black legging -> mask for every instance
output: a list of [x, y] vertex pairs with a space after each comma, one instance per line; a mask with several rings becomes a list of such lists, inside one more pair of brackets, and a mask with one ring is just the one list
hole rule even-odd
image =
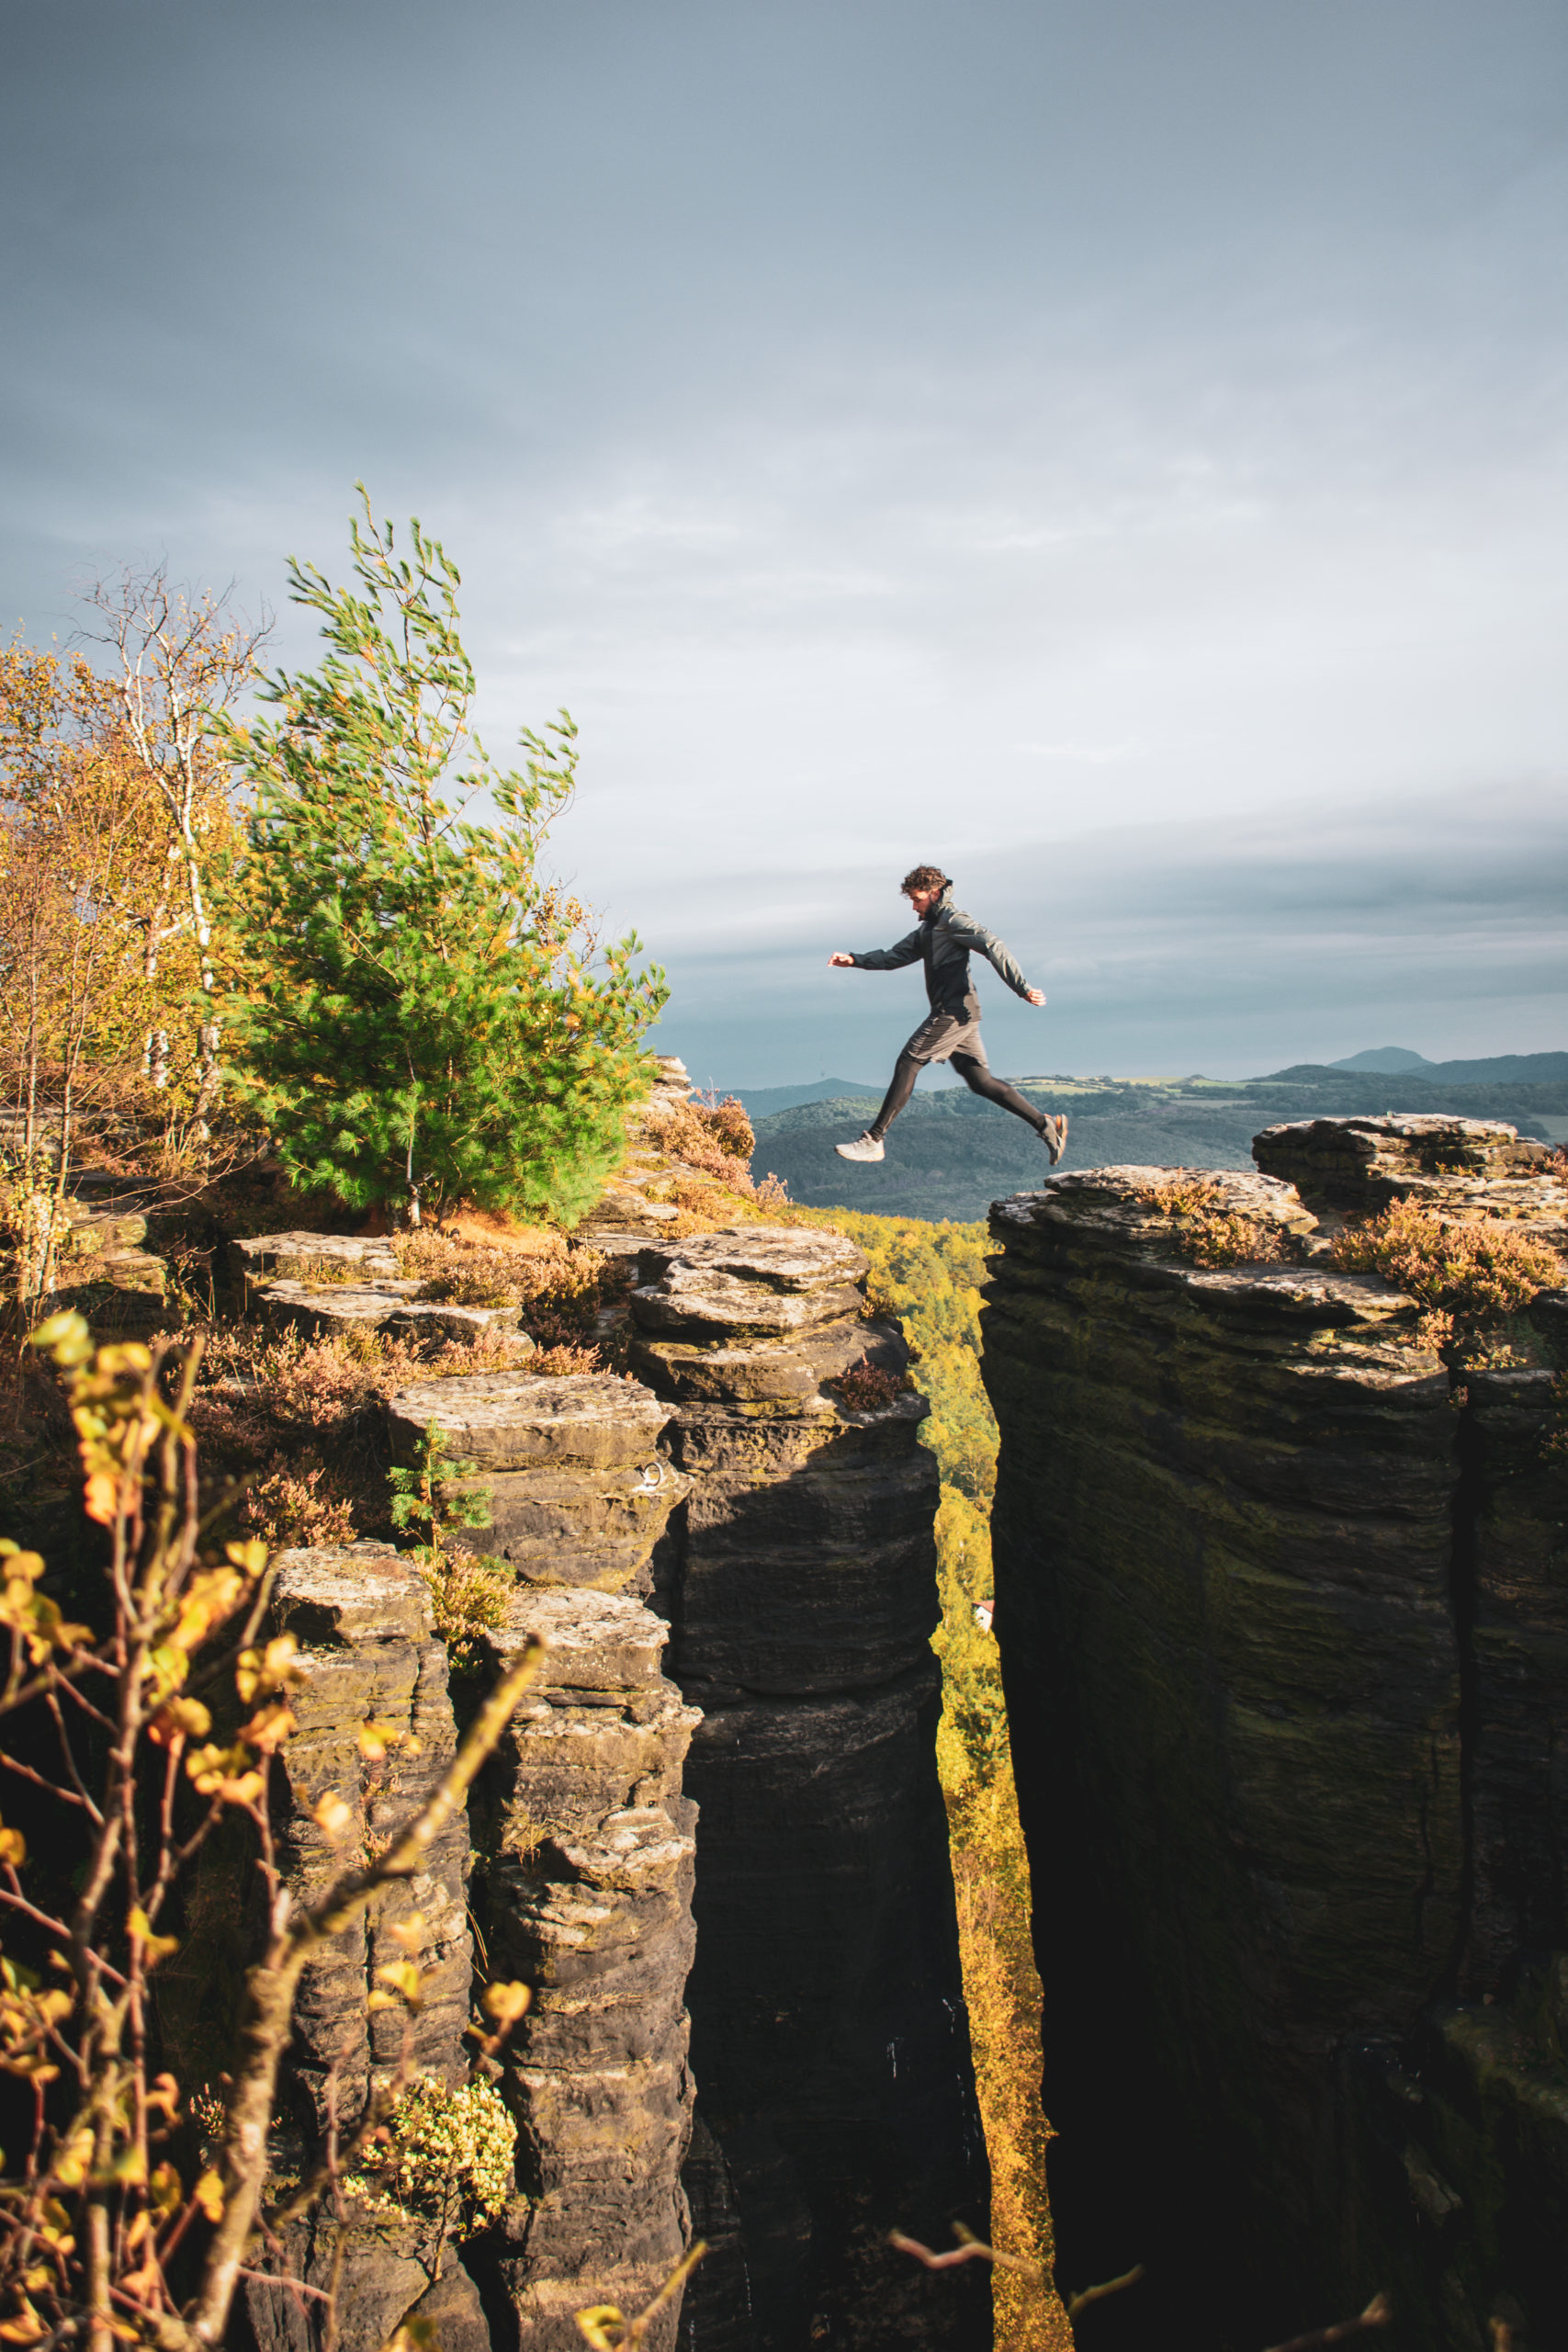
[[[950, 1057], [953, 1067], [970, 1090], [1023, 1119], [1039, 1134], [1043, 1128], [1043, 1117], [1012, 1086], [996, 1078], [985, 1062], [970, 1055], [955, 1052]], [[892, 1080], [876, 1119], [866, 1132], [879, 1142], [893, 1121], [908, 1102], [920, 1071], [928, 1063], [906, 1051], [898, 1057]]]

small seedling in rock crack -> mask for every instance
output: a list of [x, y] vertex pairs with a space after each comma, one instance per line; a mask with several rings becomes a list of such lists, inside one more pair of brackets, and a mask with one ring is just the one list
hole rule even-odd
[[398, 1530], [423, 1526], [424, 1539], [414, 1550], [431, 1594], [435, 1633], [446, 1645], [454, 1671], [474, 1669], [480, 1634], [499, 1624], [515, 1580], [508, 1563], [490, 1556], [450, 1553], [446, 1540], [454, 1532], [483, 1529], [492, 1524], [489, 1502], [484, 1493], [455, 1487], [453, 1482], [474, 1475], [475, 1463], [450, 1455], [444, 1432], [434, 1420], [425, 1426], [412, 1466], [394, 1466], [388, 1475], [393, 1492], [389, 1515]]

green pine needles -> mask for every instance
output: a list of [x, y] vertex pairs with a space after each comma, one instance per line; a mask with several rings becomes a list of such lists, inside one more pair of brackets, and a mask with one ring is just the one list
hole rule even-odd
[[[400, 1206], [410, 1222], [455, 1199], [573, 1220], [594, 1197], [623, 1148], [624, 1112], [649, 1082], [641, 1039], [668, 997], [661, 970], [638, 967], [635, 933], [598, 954], [587, 910], [536, 874], [542, 841], [575, 791], [576, 729], [564, 710], [542, 736], [522, 731], [523, 768], [500, 774], [468, 723], [477, 681], [457, 632], [459, 574], [439, 543], [411, 523], [412, 559], [399, 560], [360, 483], [364, 512], [350, 526], [356, 590], [334, 588], [315, 567], [289, 560], [290, 597], [321, 614], [327, 652], [317, 673], [274, 673], [261, 690], [278, 718], [221, 726], [227, 752], [253, 798], [246, 852], [231, 880], [243, 952], [228, 1020], [238, 1052], [237, 1088], [267, 1125], [292, 1182], [332, 1192], [353, 1207]], [[473, 821], [482, 796], [496, 821]]]

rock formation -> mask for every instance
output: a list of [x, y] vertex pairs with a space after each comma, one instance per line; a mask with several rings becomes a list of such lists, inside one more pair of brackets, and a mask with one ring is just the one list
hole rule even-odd
[[[441, 1840], [428, 1874], [389, 1894], [307, 1971], [297, 2008], [288, 2093], [306, 2144], [318, 2143], [331, 2099], [345, 2117], [400, 2064], [401, 2013], [367, 2010], [377, 1968], [405, 1955], [395, 1931], [418, 1915], [414, 1957], [424, 1977], [407, 2055], [413, 2070], [454, 2084], [466, 2077], [472, 1955], [468, 1902], [484, 1935], [483, 1976], [528, 1982], [536, 1999], [494, 2070], [518, 2127], [517, 2195], [497, 2224], [440, 2283], [442, 2341], [459, 2352], [490, 2340], [472, 2278], [507, 2317], [502, 2339], [538, 2352], [576, 2352], [575, 2310], [603, 2301], [640, 2309], [682, 2255], [688, 2220], [679, 2176], [691, 2122], [683, 1990], [691, 1959], [694, 1808], [682, 1795], [682, 1763], [697, 1715], [659, 1669], [668, 1629], [634, 1597], [652, 1547], [687, 1483], [654, 1449], [668, 1411], [635, 1382], [463, 1376], [400, 1391], [390, 1405], [394, 1446], [407, 1457], [433, 1419], [477, 1462], [495, 1499], [491, 1544], [506, 1550], [519, 1581], [500, 1622], [484, 1635], [477, 1692], [530, 1633], [544, 1635], [547, 1657], [470, 1803]], [[339, 1866], [346, 1843], [371, 1844], [422, 1798], [452, 1755], [457, 1734], [445, 1645], [433, 1636], [430, 1591], [412, 1562], [380, 1544], [281, 1555], [272, 1624], [300, 1643], [299, 1731], [282, 1751], [275, 1799], [282, 1866], [299, 1894], [312, 1894]], [[351, 2295], [342, 2352], [374, 2352], [431, 2285], [432, 2250], [419, 2228], [355, 2222], [344, 2242]], [[255, 2281], [247, 2292], [248, 2326], [264, 2352], [308, 2352], [316, 2340], [291, 2298]], [[331, 2268], [334, 2231], [329, 2216], [298, 2232], [289, 2253], [313, 2284]], [[329, 1792], [350, 1806], [350, 1826], [331, 1845], [314, 1815]], [[654, 2350], [673, 2341], [678, 2302], [646, 2340]]]
[[[279, 1555], [268, 1631], [296, 1635], [302, 1679], [291, 1701], [299, 1728], [280, 1752], [272, 1795], [279, 1866], [295, 1896], [310, 1900], [423, 1800], [450, 1761], [456, 1739], [445, 1645], [433, 1636], [429, 1594], [410, 1563], [387, 1545], [367, 1543]], [[344, 2121], [359, 2114], [368, 2089], [395, 2075], [408, 2030], [410, 2067], [454, 2086], [468, 2075], [465, 2042], [473, 1959], [466, 1906], [469, 1859], [468, 1817], [459, 1814], [436, 1843], [426, 1872], [379, 1895], [370, 1913], [307, 1966], [296, 2005], [294, 2041], [283, 2091], [286, 2116], [305, 2149], [318, 2146], [332, 2107]], [[358, 2226], [344, 2233], [342, 2352], [376, 2352], [430, 2289], [437, 2257], [429, 2233], [415, 2225], [391, 2230]], [[299, 2303], [284, 2288], [246, 2282], [243, 2320], [261, 2352], [309, 2352], [317, 2341]], [[332, 2269], [336, 2227], [324, 2212], [292, 2232], [287, 2250], [300, 2277], [321, 2289]], [[377, 1968], [412, 1957], [422, 1971], [422, 2004], [407, 2019], [398, 2007], [367, 2011]], [[448, 2248], [446, 2304], [460, 2300], [472, 2324], [479, 2308], [471, 2283]], [[316, 1806], [330, 1793], [349, 1808], [348, 1826], [332, 1841], [315, 1821]]]
[[677, 1204], [650, 1196], [650, 1188], [666, 1181], [670, 1165], [660, 1147], [660, 1130], [672, 1112], [688, 1102], [693, 1089], [684, 1064], [675, 1057], [658, 1057], [659, 1077], [650, 1093], [628, 1120], [626, 1158], [600, 1199], [577, 1227], [575, 1237], [609, 1255], [634, 1256], [642, 1244], [679, 1220], [681, 1213]]
[[[413, 1464], [432, 1426], [445, 1445], [444, 1489], [483, 1493], [488, 1525], [448, 1534], [447, 1549], [506, 1562], [515, 1582], [452, 1710], [423, 1579], [380, 1545], [290, 1555], [276, 1605], [305, 1647], [310, 1712], [280, 1786], [279, 1831], [302, 1889], [327, 1862], [312, 1808], [333, 1774], [367, 1837], [450, 1744], [474, 1693], [527, 1631], [545, 1634], [546, 1664], [482, 1775], [425, 1909], [441, 1991], [419, 2016], [420, 2063], [458, 2078], [468, 1984], [465, 1889], [484, 1976], [526, 1981], [536, 1996], [494, 2070], [519, 2132], [516, 2198], [418, 2302], [449, 2352], [496, 2345], [577, 2352], [579, 2307], [645, 2304], [698, 2229], [712, 2252], [646, 2341], [728, 2352], [989, 2343], [988, 2291], [980, 2265], [934, 2278], [886, 2247], [890, 2226], [948, 2245], [954, 2219], [984, 2232], [987, 2192], [936, 1759], [935, 1460], [916, 1441], [925, 1404], [898, 1387], [907, 1354], [895, 1328], [867, 1317], [863, 1253], [840, 1235], [758, 1224], [678, 1240], [667, 1229], [692, 1219], [657, 1192], [679, 1180], [659, 1131], [691, 1090], [672, 1060], [635, 1125], [629, 1162], [577, 1236], [637, 1262], [631, 1377], [479, 1374], [416, 1381], [389, 1400], [393, 1458]], [[309, 1329], [403, 1328], [442, 1306], [402, 1279], [384, 1242], [299, 1232], [235, 1245], [251, 1310]], [[344, 2106], [389, 2063], [388, 2027], [364, 2014], [380, 1922], [326, 1956], [306, 1990], [291, 2098], [306, 2137], [319, 2132], [331, 2067]], [[420, 2239], [317, 2224], [296, 2254], [314, 2282], [343, 2252], [355, 2301], [341, 2352], [375, 2352], [423, 2288]], [[246, 2309], [264, 2352], [319, 2352], [310, 2312], [256, 2282]], [[370, 1705], [381, 1728], [421, 1721], [419, 1766], [392, 1740], [385, 1766], [364, 1764], [358, 1740]], [[859, 1410], [833, 1385], [863, 1362], [894, 1376]]]
[[[695, 1808], [682, 1793], [682, 1765], [697, 1716], [659, 1669], [667, 1627], [627, 1594], [576, 1589], [522, 1592], [488, 1644], [494, 1667], [526, 1631], [542, 1633], [550, 1645], [542, 1679], [525, 1701], [474, 1801], [476, 1837], [483, 1859], [478, 1901], [493, 1974], [533, 1985], [534, 2004], [505, 2052], [502, 2084], [519, 2126], [519, 2199], [502, 2221], [491, 2256], [520, 2324], [522, 2345], [546, 2352], [578, 2352], [577, 2309], [609, 2301], [632, 2313], [647, 2304], [685, 2251], [688, 2215], [680, 2180], [692, 2106], [684, 1996], [693, 1947], [692, 1901]], [[673, 2343], [678, 2303], [646, 2339], [655, 2348]]]
[[882, 2240], [891, 2225], [947, 2244], [953, 2216], [982, 2224], [985, 2191], [933, 1737], [941, 1697], [933, 1661], [935, 1462], [916, 1442], [924, 1401], [903, 1393], [865, 1412], [845, 1406], [829, 1385], [863, 1358], [897, 1374], [907, 1359], [894, 1329], [864, 1318], [863, 1253], [835, 1233], [753, 1227], [644, 1247], [633, 1299], [635, 1370], [673, 1411], [665, 1442], [693, 1487], [656, 1559], [656, 1602], [671, 1619], [671, 1671], [702, 1711], [686, 1781], [701, 1809], [692, 2015], [704, 2131], [690, 2182], [722, 2258], [692, 2283], [696, 2341], [777, 2347], [989, 2341], [983, 2279], [932, 2278], [891, 2256]]
[[1562, 2074], [1563, 1843], [1568, 1815], [1560, 1725], [1568, 1708], [1560, 1468], [1545, 1454], [1564, 1322], [1562, 1295], [1540, 1299], [1517, 1342], [1524, 1368], [1468, 1375], [1460, 1385], [1417, 1344], [1416, 1304], [1374, 1277], [1335, 1271], [1318, 1222], [1411, 1194], [1454, 1214], [1485, 1202], [1547, 1232], [1561, 1216], [1561, 1188], [1537, 1151], [1479, 1122], [1310, 1122], [1258, 1137], [1262, 1176], [1221, 1174], [1222, 1207], [1284, 1230], [1285, 1260], [1206, 1271], [1182, 1257], [1150, 1191], [1179, 1171], [1103, 1168], [998, 1204], [984, 1369], [1002, 1432], [995, 1520], [996, 1615], [1035, 1894], [1058, 2250], [1070, 2284], [1149, 2262], [1146, 2284], [1085, 2317], [1080, 2341], [1156, 2345], [1193, 2332], [1271, 2341], [1393, 2295], [1408, 2344], [1483, 2347], [1495, 2313], [1542, 2347], [1568, 2326], [1561, 2245], [1568, 2213], [1568, 2080]]
[[432, 1297], [430, 1283], [400, 1277], [398, 1258], [383, 1238], [326, 1235], [309, 1232], [280, 1232], [231, 1242], [229, 1254], [246, 1312], [278, 1329], [295, 1329], [310, 1338], [372, 1334], [469, 1340], [483, 1332], [505, 1332], [525, 1351], [534, 1344], [517, 1330], [522, 1312], [516, 1305], [472, 1306]]

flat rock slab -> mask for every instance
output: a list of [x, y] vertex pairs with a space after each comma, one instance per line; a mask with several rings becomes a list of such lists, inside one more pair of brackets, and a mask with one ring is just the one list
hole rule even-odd
[[389, 1398], [389, 1416], [395, 1458], [411, 1462], [427, 1426], [434, 1422], [446, 1440], [450, 1453], [491, 1471], [547, 1464], [597, 1469], [649, 1459], [671, 1410], [641, 1385], [609, 1374], [551, 1376], [520, 1374], [470, 1374], [412, 1385]]
[[546, 1642], [547, 1654], [532, 1692], [634, 1691], [656, 1687], [661, 1680], [661, 1657], [670, 1633], [667, 1623], [637, 1598], [589, 1589], [521, 1589], [508, 1603], [501, 1623], [479, 1637], [496, 1671], [530, 1634]]
[[270, 1608], [278, 1630], [292, 1630], [305, 1644], [421, 1641], [430, 1633], [431, 1611], [427, 1590], [410, 1560], [384, 1543], [368, 1539], [347, 1545], [309, 1547], [282, 1551], [274, 1556], [275, 1579]]
[[855, 1245], [836, 1233], [739, 1228], [645, 1248], [639, 1259], [640, 1284], [631, 1297], [633, 1318], [647, 1330], [683, 1335], [695, 1340], [784, 1337], [859, 1311], [868, 1261]]
[[471, 1339], [484, 1332], [516, 1334], [521, 1344], [531, 1351], [534, 1343], [519, 1332], [520, 1306], [475, 1306], [422, 1297], [423, 1283], [401, 1280], [320, 1284], [288, 1277], [254, 1283], [250, 1295], [251, 1310], [271, 1326], [299, 1329], [311, 1336], [376, 1332], [435, 1335], [456, 1340]]
[[386, 1237], [358, 1237], [301, 1231], [288, 1231], [237, 1239], [230, 1244], [231, 1265], [237, 1275], [249, 1279], [282, 1272], [299, 1278], [315, 1268], [340, 1273], [360, 1272], [368, 1280], [396, 1279], [400, 1272], [395, 1251]]
[[1352, 1201], [1400, 1176], [1520, 1178], [1545, 1175], [1551, 1160], [1550, 1147], [1519, 1136], [1508, 1123], [1435, 1114], [1321, 1118], [1277, 1124], [1254, 1138], [1253, 1156], [1259, 1168], [1334, 1197]]
[[676, 1271], [710, 1272], [796, 1295], [807, 1295], [863, 1279], [870, 1264], [863, 1251], [847, 1238], [830, 1231], [742, 1227], [650, 1246], [643, 1255], [644, 1282], [654, 1283]]

